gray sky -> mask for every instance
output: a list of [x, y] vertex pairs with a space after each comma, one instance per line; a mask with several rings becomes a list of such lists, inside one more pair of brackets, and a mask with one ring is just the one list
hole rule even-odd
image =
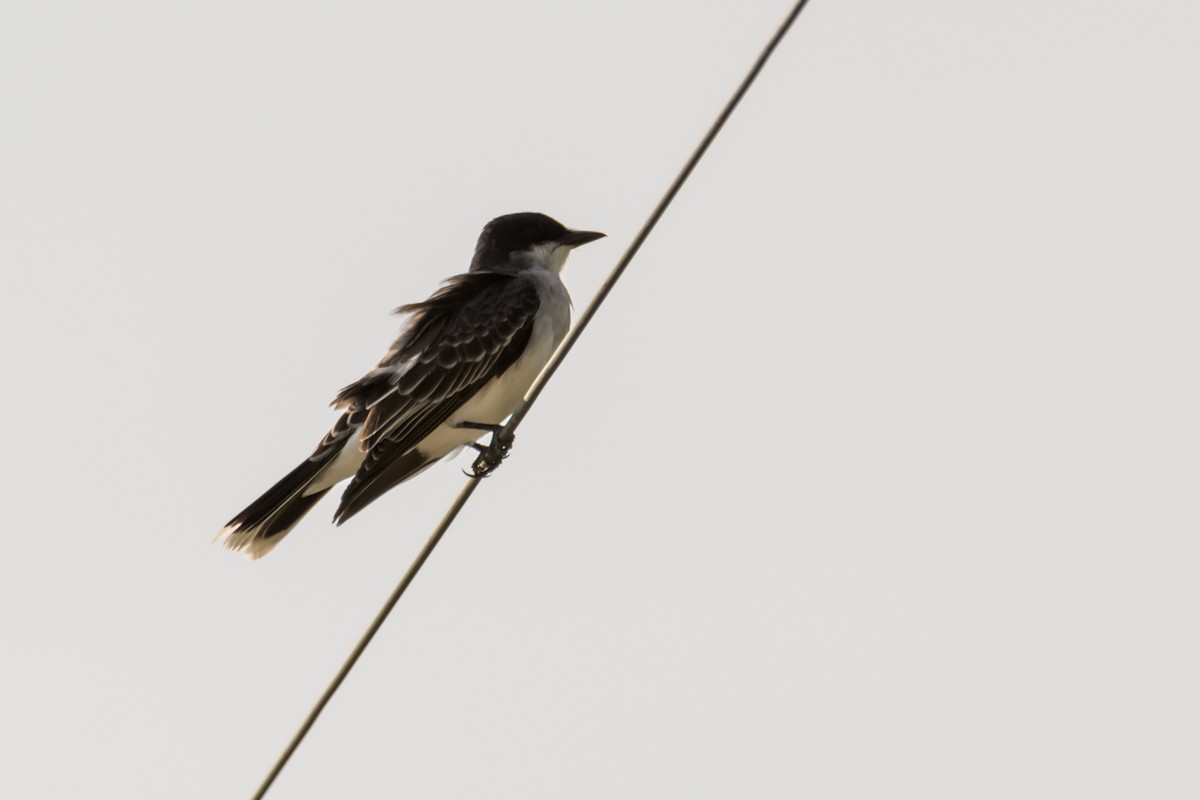
[[[1007, 4], [815, 0], [521, 430], [513, 458], [480, 490], [276, 785], [272, 797], [1194, 798], [1200, 791], [1200, 587], [1200, 378], [1198, 11], [1193, 2]], [[0, 12], [0, 250], [7, 451], [0, 560], [3, 797], [236, 798], [252, 792], [461, 485], [465, 456], [397, 489], [339, 530], [324, 503], [268, 558], [252, 564], [209, 543], [219, 526], [308, 453], [334, 418], [326, 403], [380, 357], [401, 323], [386, 313], [465, 268], [481, 224], [501, 213], [535, 209], [611, 237], [574, 255], [565, 278], [581, 308], [781, 17], [785, 2], [563, 4], [8, 2]]]

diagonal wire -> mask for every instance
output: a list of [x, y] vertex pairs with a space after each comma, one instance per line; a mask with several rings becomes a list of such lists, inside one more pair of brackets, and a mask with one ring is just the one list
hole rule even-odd
[[[563, 342], [552, 357], [497, 437], [499, 442], [511, 444], [515, 431], [618, 281], [736, 108], [794, 22], [807, 4], [808, 0], [798, 0], [762, 51], [738, 87], [625, 251]], [[395, 606], [480, 483], [477, 478], [466, 483], [385, 603], [276, 762], [254, 795], [252, 800], [261, 800], [385, 621]]]

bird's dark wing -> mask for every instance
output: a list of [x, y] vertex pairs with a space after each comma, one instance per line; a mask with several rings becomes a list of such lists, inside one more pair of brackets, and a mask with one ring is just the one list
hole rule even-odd
[[475, 272], [456, 276], [425, 302], [402, 307], [396, 311], [413, 314], [407, 328], [376, 369], [361, 380], [343, 389], [333, 404], [352, 412], [366, 413], [359, 444], [366, 452], [365, 460], [343, 496], [337, 519], [341, 520], [379, 495], [428, 464], [408, 453], [493, 378], [503, 373], [519, 358], [529, 341], [540, 302], [535, 286], [523, 277], [490, 272]]

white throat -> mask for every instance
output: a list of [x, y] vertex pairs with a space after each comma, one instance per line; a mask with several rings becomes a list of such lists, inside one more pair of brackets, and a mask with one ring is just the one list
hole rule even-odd
[[518, 260], [531, 268], [547, 270], [556, 274], [560, 273], [571, 251], [571, 247], [551, 242], [545, 242], [533, 246], [514, 255], [514, 260]]

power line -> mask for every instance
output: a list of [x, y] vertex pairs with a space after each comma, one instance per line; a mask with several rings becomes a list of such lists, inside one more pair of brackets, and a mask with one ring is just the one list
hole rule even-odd
[[[751, 86], [809, 0], [797, 0], [787, 16], [763, 49], [737, 89], [728, 101], [601, 286], [592, 300], [532, 386], [525, 398], [496, 437], [497, 442], [511, 444], [515, 431], [618, 281]], [[318, 700], [254, 795], [252, 800], [261, 800], [385, 621], [392, 610], [481, 482], [473, 478], [467, 482], [325, 691]]]

